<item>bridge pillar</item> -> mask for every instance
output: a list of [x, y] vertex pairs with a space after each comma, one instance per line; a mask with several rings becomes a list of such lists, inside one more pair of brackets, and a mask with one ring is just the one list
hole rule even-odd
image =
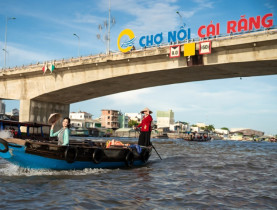
[[19, 121], [24, 122], [24, 121], [31, 122], [42, 123], [46, 124], [48, 123], [48, 119], [51, 113], [59, 113], [64, 117], [69, 117], [69, 104], [65, 104], [49, 102], [45, 102], [33, 100], [20, 100], [20, 112]]

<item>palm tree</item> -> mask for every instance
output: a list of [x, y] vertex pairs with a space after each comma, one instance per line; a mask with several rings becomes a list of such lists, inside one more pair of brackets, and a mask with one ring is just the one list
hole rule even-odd
[[205, 130], [211, 132], [213, 132], [215, 130], [214, 125], [207, 125], [209, 126], [205, 126]]

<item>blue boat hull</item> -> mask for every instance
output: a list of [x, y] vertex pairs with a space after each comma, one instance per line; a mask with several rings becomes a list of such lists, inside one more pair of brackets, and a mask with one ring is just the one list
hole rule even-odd
[[[92, 161], [79, 161], [77, 160], [72, 163], [69, 163], [65, 160], [55, 159], [41, 156], [32, 154], [26, 153], [26, 147], [21, 145], [13, 144], [9, 144], [9, 149], [6, 153], [0, 152], [0, 157], [7, 160], [11, 163], [19, 166], [24, 168], [37, 169], [63, 170], [82, 170], [86, 168], [121, 168], [126, 167], [126, 163], [123, 161], [104, 161], [97, 164]], [[147, 164], [148, 160], [146, 161], [138, 160], [134, 160], [131, 166], [142, 166]], [[0, 146], [1, 148], [1, 143]]]

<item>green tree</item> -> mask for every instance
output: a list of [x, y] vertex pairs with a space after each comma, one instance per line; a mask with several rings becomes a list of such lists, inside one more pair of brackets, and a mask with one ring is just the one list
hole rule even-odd
[[136, 127], [139, 123], [138, 122], [134, 120], [130, 120], [128, 123], [128, 127], [132, 128], [134, 125]]
[[230, 130], [226, 127], [223, 127], [220, 129], [224, 130], [228, 130], [228, 131]]
[[215, 129], [213, 125], [209, 125], [204, 127], [206, 128], [204, 130], [211, 132], [209, 131], [214, 131]]

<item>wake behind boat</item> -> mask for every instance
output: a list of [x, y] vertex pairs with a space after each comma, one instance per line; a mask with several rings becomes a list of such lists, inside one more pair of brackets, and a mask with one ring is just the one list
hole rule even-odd
[[[40, 135], [39, 138], [31, 135], [27, 132], [27, 136], [23, 136], [20, 130], [21, 126], [27, 126], [27, 131], [28, 131], [33, 127], [41, 127], [41, 132], [43, 124], [23, 123], [16, 122], [18, 130], [15, 138], [0, 138], [0, 157], [1, 157], [10, 162], [21, 167], [33, 169], [71, 170], [81, 170], [87, 168], [118, 168], [145, 165], [148, 161], [152, 151], [152, 146], [145, 147], [132, 144], [126, 144], [116, 141], [105, 141], [97, 140], [93, 141], [89, 140], [70, 140], [69, 146], [64, 146], [58, 145], [58, 142], [54, 140], [50, 140]], [[3, 122], [2, 120], [1, 125], [2, 128], [7, 125], [11, 126], [11, 122]]]

